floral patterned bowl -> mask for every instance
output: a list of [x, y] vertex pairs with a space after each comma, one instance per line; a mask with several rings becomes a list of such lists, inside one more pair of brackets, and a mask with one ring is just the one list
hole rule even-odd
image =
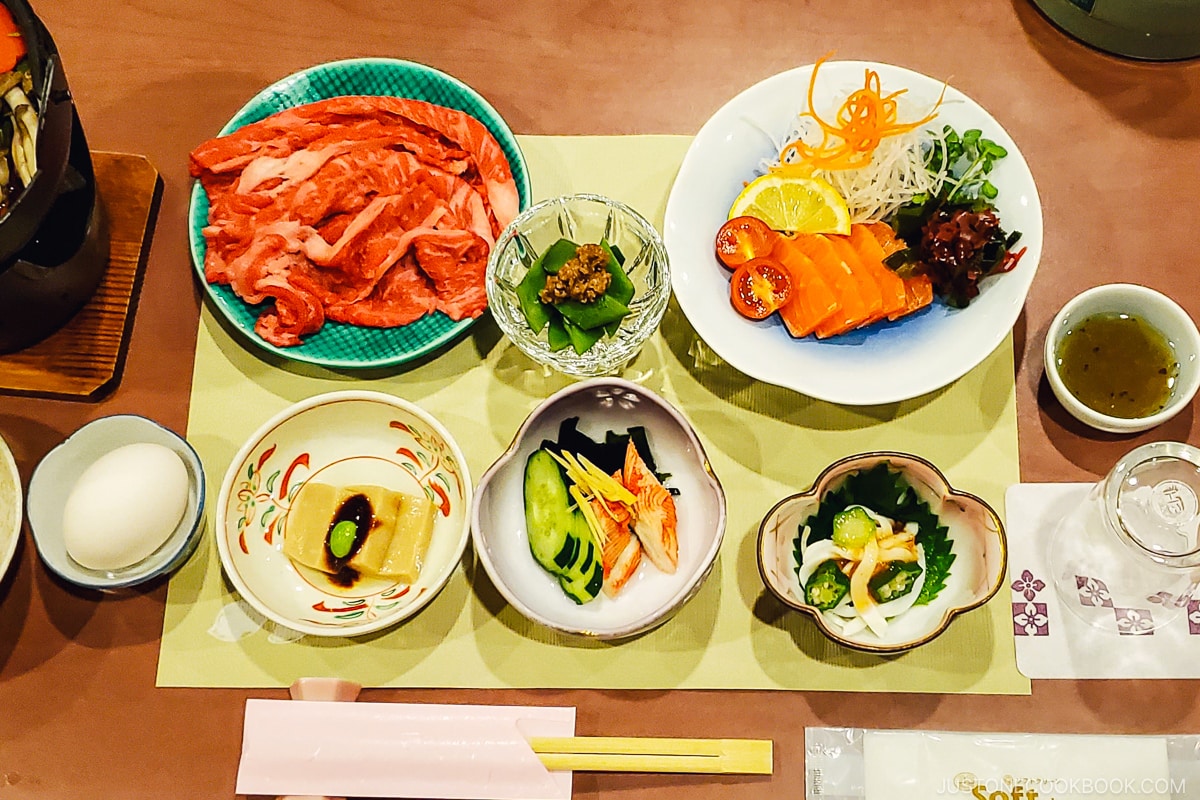
[[[598, 378], [571, 385], [543, 401], [525, 420], [507, 451], [491, 466], [480, 481], [471, 512], [474, 549], [490, 579], [509, 604], [527, 618], [559, 632], [603, 640], [619, 639], [642, 633], [664, 623], [697, 593], [714, 565], [723, 537], [726, 519], [725, 493], [693, 428], [676, 409], [648, 389], [619, 378]], [[524, 513], [523, 482], [526, 461], [545, 439], [556, 440], [562, 420], [578, 416], [578, 431], [599, 442], [610, 429], [622, 433], [632, 426], [643, 426], [658, 470], [669, 475], [665, 485], [679, 490], [676, 500], [679, 561], [675, 574], [661, 573], [645, 558], [629, 582], [614, 599], [602, 594], [581, 606], [569, 598], [556, 579], [536, 562], [531, 554]]]
[[[465, 459], [445, 427], [416, 405], [385, 393], [346, 391], [315, 396], [287, 408], [263, 424], [235, 456], [223, 481], [215, 514], [218, 550], [224, 571], [235, 588], [255, 609], [282, 626], [308, 635], [345, 637], [369, 633], [395, 624], [415, 614], [436, 596], [460, 561], [469, 535], [468, 515], [473, 490]], [[432, 537], [418, 580], [411, 585], [364, 575], [347, 587], [336, 584], [328, 575], [293, 562], [282, 551], [289, 512], [304, 482], [314, 479], [337, 486], [372, 484], [409, 494], [426, 495], [436, 507]]]
[[[823, 635], [844, 646], [861, 651], [879, 653], [899, 653], [926, 643], [940, 635], [957, 615], [983, 605], [998, 592], [1007, 570], [1007, 544], [1003, 526], [996, 512], [984, 500], [953, 488], [935, 465], [917, 456], [893, 452], [873, 452], [846, 457], [824, 469], [810, 490], [784, 498], [766, 516], [760, 526], [758, 552], [760, 574], [768, 589], [785, 605], [811, 616]], [[829, 494], [838, 491], [851, 477], [864, 472], [885, 464], [890, 472], [899, 474], [938, 519], [938, 525], [946, 527], [945, 536], [953, 556], [943, 588], [926, 604], [920, 604], [890, 619], [883, 637], [866, 630], [843, 636], [826, 617], [826, 613], [807, 603], [798, 575], [796, 550], [803, 525]]]

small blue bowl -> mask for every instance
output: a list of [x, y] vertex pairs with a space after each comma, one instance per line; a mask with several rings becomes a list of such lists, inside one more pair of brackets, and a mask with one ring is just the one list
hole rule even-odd
[[[180, 567], [194, 551], [202, 535], [205, 498], [205, 475], [200, 459], [186, 440], [150, 419], [134, 415], [115, 415], [101, 418], [85, 425], [48, 453], [36, 467], [30, 481], [26, 501], [28, 519], [38, 554], [49, 570], [67, 582], [89, 589], [111, 591], [143, 584], [170, 574]], [[188, 500], [182, 519], [164, 543], [150, 555], [129, 567], [111, 571], [93, 570], [81, 566], [67, 555], [62, 528], [63, 511], [67, 500], [82, 473], [100, 457], [120, 447], [135, 443], [153, 443], [167, 447], [179, 455], [188, 473]]]

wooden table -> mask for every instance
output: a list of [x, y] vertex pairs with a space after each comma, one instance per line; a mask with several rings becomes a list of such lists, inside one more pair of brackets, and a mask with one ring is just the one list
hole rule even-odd
[[[1200, 215], [1195, 166], [1200, 158], [1200, 63], [1141, 64], [1099, 54], [1063, 36], [1025, 0], [947, 0], [763, 2], [495, 2], [339, 0], [41, 0], [39, 11], [58, 42], [92, 148], [145, 153], [163, 173], [165, 191], [123, 381], [115, 393], [95, 404], [0, 398], [0, 428], [15, 452], [24, 481], [46, 451], [83, 423], [101, 415], [135, 411], [184, 432], [199, 301], [186, 247], [187, 151], [216, 131], [248, 97], [273, 80], [314, 63], [354, 56], [403, 57], [440, 67], [480, 90], [520, 134], [691, 133], [732, 94], [769, 75], [826, 54], [894, 63], [948, 80], [992, 112], [1016, 139], [1037, 178], [1045, 213], [1045, 251], [1016, 334], [1022, 478], [1029, 481], [1093, 480], [1134, 444], [1160, 439], [1195, 440], [1200, 424], [1190, 410], [1156, 431], [1136, 437], [1108, 437], [1082, 428], [1056, 404], [1042, 375], [1041, 348], [1050, 318], [1070, 296], [1091, 285], [1120, 280], [1144, 283], [1173, 295], [1195, 316], [1200, 310], [1195, 221]], [[245, 697], [283, 695], [278, 691], [168, 690], [153, 686], [166, 585], [128, 596], [106, 597], [68, 589], [46, 573], [27, 535], [13, 569], [0, 588], [0, 798], [7, 800], [77, 798], [215, 798], [232, 797]], [[372, 691], [368, 698], [578, 705], [580, 733], [688, 735], [709, 730], [776, 740], [778, 769], [772, 779], [617, 776], [579, 776], [575, 796], [795, 798], [802, 794], [802, 731], [808, 725], [1101, 732], [1196, 732], [1200, 725], [1197, 682], [1037, 682], [1030, 697], [867, 695], [849, 693], [701, 692]]]

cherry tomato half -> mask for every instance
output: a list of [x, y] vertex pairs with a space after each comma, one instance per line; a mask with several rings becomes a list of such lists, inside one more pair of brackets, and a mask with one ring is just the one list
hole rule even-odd
[[786, 268], [777, 262], [769, 259], [759, 258], [750, 261], [738, 267], [733, 274], [731, 284], [731, 299], [733, 307], [744, 316], [757, 320], [764, 319], [784, 305], [790, 298], [793, 290], [791, 278]]
[[768, 256], [772, 251], [777, 234], [763, 221], [755, 217], [743, 216], [731, 219], [722, 226], [716, 235], [715, 246], [717, 257], [726, 267], [733, 269], [753, 259]]

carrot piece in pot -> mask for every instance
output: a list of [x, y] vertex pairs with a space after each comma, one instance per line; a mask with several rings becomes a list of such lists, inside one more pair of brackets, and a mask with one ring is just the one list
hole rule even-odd
[[0, 72], [10, 72], [27, 53], [26, 45], [19, 28], [8, 8], [0, 3]]

